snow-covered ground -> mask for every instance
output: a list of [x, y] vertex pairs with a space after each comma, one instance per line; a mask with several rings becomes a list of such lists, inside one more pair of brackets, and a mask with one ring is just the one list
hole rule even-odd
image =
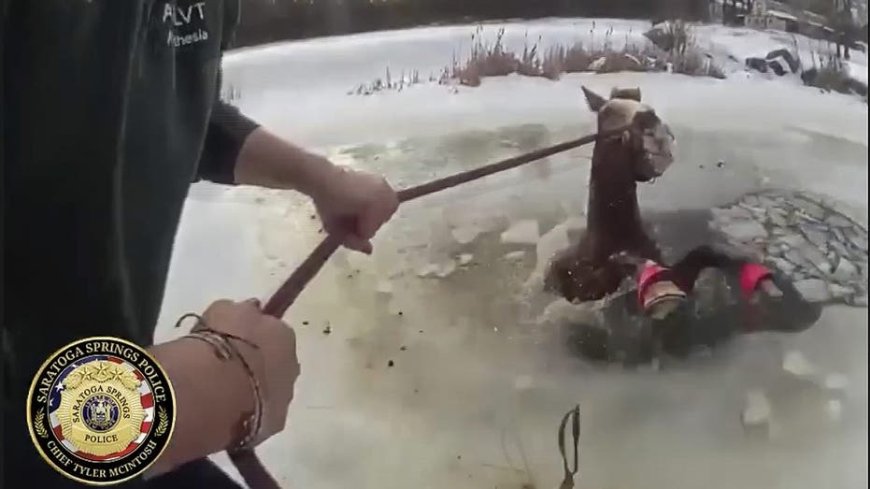
[[[287, 429], [258, 451], [287, 488], [484, 488], [557, 487], [562, 475], [555, 434], [559, 418], [578, 401], [582, 409], [580, 488], [854, 488], [867, 486], [867, 309], [830, 306], [814, 328], [795, 336], [759, 335], [741, 338], [703, 358], [677, 363], [662, 370], [627, 371], [590, 364], [569, 354], [557, 336], [526, 315], [529, 304], [546, 300], [523, 287], [538, 261], [535, 245], [501, 243], [500, 234], [513, 225], [527, 242], [533, 226], [517, 222], [534, 220], [546, 242], [555, 224], [583, 218], [589, 147], [405, 205], [378, 237], [373, 258], [339, 251], [284, 319], [296, 328], [302, 370]], [[400, 188], [592, 131], [595, 124], [580, 95], [581, 84], [606, 93], [613, 86], [638, 86], [678, 137], [677, 162], [662, 179], [640, 191], [644, 212], [702, 209], [731, 202], [748, 192], [766, 188], [808, 191], [867, 226], [867, 105], [853, 97], [822, 93], [794, 82], [732, 70], [727, 81], [660, 74], [567, 75], [557, 82], [515, 76], [484, 80], [482, 87], [451, 89], [429, 84], [364, 97], [345, 95], [352, 87], [382, 75], [384, 70], [438, 72], [459, 46], [468, 46], [473, 26], [454, 26], [326, 38], [239, 51], [224, 60], [226, 82], [242, 93], [237, 103], [248, 114], [289, 139], [320, 150], [338, 162], [383, 173]], [[181, 312], [203, 309], [213, 298], [267, 297], [321, 238], [309, 203], [288, 193], [200, 184], [192, 188], [179, 234], [157, 340], [173, 337], [170, 325]], [[506, 42], [522, 44], [524, 36], [567, 43], [590, 35], [591, 21], [571, 19], [508, 24]], [[736, 56], [763, 55], [779, 43], [775, 36], [703, 27], [698, 35]], [[596, 20], [595, 37], [614, 25], [613, 40], [640, 35], [649, 25], [640, 22]], [[741, 424], [741, 415], [769, 419], [770, 436], [748, 435]], [[852, 59], [866, 76], [866, 56]]]

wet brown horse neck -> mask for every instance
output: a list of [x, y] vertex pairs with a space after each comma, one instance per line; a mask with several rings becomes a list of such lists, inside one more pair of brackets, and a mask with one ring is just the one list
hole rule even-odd
[[606, 260], [610, 255], [625, 250], [648, 255], [651, 242], [643, 227], [638, 205], [635, 160], [639, 155], [620, 139], [616, 137], [597, 141], [593, 151], [588, 206], [586, 236], [588, 256], [595, 262], [600, 263]]

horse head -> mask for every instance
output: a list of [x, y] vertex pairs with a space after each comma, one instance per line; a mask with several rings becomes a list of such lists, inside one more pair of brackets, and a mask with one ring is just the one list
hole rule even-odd
[[597, 114], [598, 132], [604, 132], [626, 128], [621, 132], [611, 137], [620, 139], [622, 145], [628, 149], [633, 156], [633, 171], [636, 181], [647, 182], [664, 174], [673, 161], [673, 154], [676, 141], [669, 127], [658, 116], [653, 108], [641, 102], [640, 88], [628, 89], [613, 89], [608, 100], [583, 86], [582, 88], [589, 108]]

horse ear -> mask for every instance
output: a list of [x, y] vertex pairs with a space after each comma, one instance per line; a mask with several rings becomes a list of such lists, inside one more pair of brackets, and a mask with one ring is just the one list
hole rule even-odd
[[581, 86], [582, 89], [589, 107], [593, 112], [597, 112], [608, 102], [605, 98], [595, 93], [588, 89], [584, 86]]

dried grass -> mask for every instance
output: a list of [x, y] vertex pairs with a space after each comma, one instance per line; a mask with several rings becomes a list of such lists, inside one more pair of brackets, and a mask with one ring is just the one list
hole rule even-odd
[[[461, 60], [454, 54], [451, 64], [445, 67], [437, 78], [439, 84], [478, 87], [484, 78], [506, 76], [512, 74], [558, 80], [563, 73], [593, 72], [608, 73], [629, 71], [640, 72], [666, 71], [670, 65], [672, 72], [695, 76], [725, 77], [723, 70], [701, 51], [696, 44], [689, 25], [679, 21], [668, 23], [668, 36], [673, 39], [670, 50], [663, 50], [650, 43], [636, 44], [630, 41], [631, 31], [626, 36], [625, 41], [620, 48], [614, 47], [612, 27], [605, 31], [600, 46], [595, 45], [596, 33], [594, 25], [590, 32], [590, 42], [588, 46], [578, 41], [570, 45], [556, 45], [542, 51], [542, 38], [530, 44], [527, 38], [520, 53], [514, 52], [504, 45], [505, 29], [500, 28], [493, 41], [489, 42], [484, 39], [483, 27], [479, 26], [471, 36], [471, 49], [467, 59]], [[395, 87], [390, 85], [389, 76], [386, 84], [379, 79], [369, 85], [361, 85], [350, 92], [365, 95], [387, 89], [400, 89], [419, 82], [419, 76], [412, 82]], [[434, 81], [436, 77], [430, 76], [429, 80]]]

